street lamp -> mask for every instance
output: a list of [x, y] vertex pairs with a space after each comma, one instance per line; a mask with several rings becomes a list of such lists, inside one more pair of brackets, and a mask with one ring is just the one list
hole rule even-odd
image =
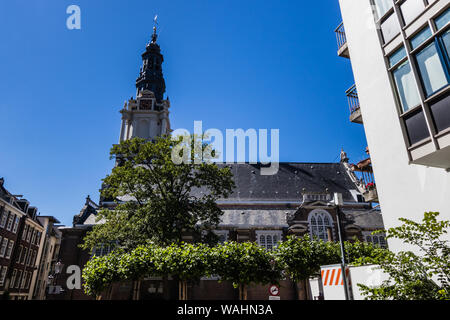
[[52, 288], [51, 292], [54, 293], [59, 294], [61, 290], [59, 289], [58, 288], [57, 283], [58, 279], [58, 275], [61, 274], [64, 266], [65, 265], [60, 262], [62, 261], [59, 261], [55, 264], [54, 269], [54, 273], [48, 276], [49, 281], [50, 279], [51, 286], [48, 286]]
[[336, 206], [337, 212], [336, 216], [337, 220], [338, 232], [339, 239], [341, 252], [341, 267], [345, 294], [345, 298], [346, 300], [350, 300], [349, 293], [346, 271], [345, 252], [342, 230], [341, 219], [341, 212], [340, 208], [343, 204], [343, 198], [341, 193], [335, 193], [334, 196], [334, 203]]
[[58, 261], [55, 265], [55, 274], [60, 274], [62, 272], [64, 264], [61, 263], [61, 261]]

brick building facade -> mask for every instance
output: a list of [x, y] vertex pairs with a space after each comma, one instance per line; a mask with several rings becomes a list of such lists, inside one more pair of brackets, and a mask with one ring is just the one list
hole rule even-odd
[[[38, 270], [40, 266], [41, 258], [45, 261], [48, 255], [55, 255], [56, 246], [51, 249], [43, 252], [44, 244], [47, 238], [47, 225], [43, 225], [41, 221], [51, 217], [38, 217], [38, 208], [30, 206], [29, 202], [19, 196], [11, 194], [4, 186], [4, 178], [0, 179], [0, 295], [4, 298], [19, 300], [28, 300], [39, 297], [33, 294], [37, 283], [42, 284], [44, 288], [44, 293], [47, 283], [47, 277], [39, 276]], [[58, 221], [52, 217], [53, 221]]]

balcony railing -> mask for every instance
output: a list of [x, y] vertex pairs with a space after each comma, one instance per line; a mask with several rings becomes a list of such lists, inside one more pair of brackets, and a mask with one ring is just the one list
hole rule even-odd
[[338, 55], [342, 57], [350, 58], [348, 48], [347, 40], [345, 31], [343, 23], [341, 23], [335, 30], [337, 40], [338, 48]]
[[351, 165], [351, 168], [358, 180], [358, 188], [363, 195], [366, 202], [378, 202], [378, 197], [377, 190], [370, 158], [361, 161], [355, 165]]
[[346, 95], [348, 99], [349, 108], [350, 112], [350, 121], [355, 123], [359, 123], [361, 124], [363, 123], [361, 113], [360, 106], [356, 85], [354, 85], [346, 91]]

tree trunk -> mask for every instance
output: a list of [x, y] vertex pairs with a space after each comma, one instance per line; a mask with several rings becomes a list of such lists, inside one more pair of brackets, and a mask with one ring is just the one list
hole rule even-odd
[[141, 281], [140, 279], [137, 283], [137, 295], [136, 300], [140, 300], [141, 283]]
[[133, 281], [133, 296], [132, 300], [139, 300], [140, 298], [140, 291], [141, 281], [139, 280], [137, 281]]
[[298, 300], [307, 300], [307, 295], [306, 291], [305, 280], [300, 280], [297, 285], [298, 287]]
[[245, 284], [241, 284], [239, 287], [239, 299], [242, 300], [247, 300], [247, 285]]
[[113, 300], [113, 283], [110, 287], [109, 293], [108, 300]]
[[306, 300], [312, 300], [310, 285], [310, 283], [309, 279], [305, 279], [304, 282], [305, 280], [305, 286], [306, 296]]
[[184, 301], [188, 300], [187, 285], [187, 281], [185, 281], [179, 280], [179, 300]]
[[170, 289], [168, 277], [169, 276], [165, 275], [163, 277], [163, 294], [164, 300], [171, 300], [171, 294], [169, 289]]
[[292, 280], [292, 285], [294, 292], [294, 296], [296, 300], [299, 300], [299, 292], [298, 283], [294, 280]]

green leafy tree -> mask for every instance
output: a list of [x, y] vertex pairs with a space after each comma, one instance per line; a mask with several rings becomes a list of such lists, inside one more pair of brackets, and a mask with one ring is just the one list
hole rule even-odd
[[[95, 226], [85, 239], [82, 248], [91, 249], [101, 243], [116, 241], [124, 248], [130, 250], [141, 245], [156, 244], [163, 246], [181, 242], [183, 233], [187, 232], [200, 238], [202, 229], [210, 230], [217, 226], [223, 213], [216, 203], [219, 198], [227, 198], [234, 187], [231, 171], [227, 168], [221, 168], [209, 161], [186, 161], [188, 154], [194, 159], [198, 158], [199, 149], [205, 151], [210, 149], [209, 145], [199, 143], [194, 136], [191, 140], [192, 148], [179, 148], [184, 138], [173, 140], [169, 136], [157, 138], [154, 142], [136, 138], [122, 142], [111, 149], [111, 158], [116, 159], [118, 164], [104, 180], [104, 187], [101, 191], [103, 198], [116, 199], [117, 205], [113, 210], [102, 210], [97, 220], [103, 222]], [[175, 154], [185, 160], [178, 164], [172, 160]], [[207, 154], [215, 153], [208, 150]]]
[[92, 296], [99, 297], [103, 291], [109, 287], [113, 283], [117, 281], [121, 281], [125, 276], [118, 271], [118, 267], [121, 256], [119, 253], [113, 252], [106, 256], [98, 257], [94, 257], [88, 261], [83, 269], [84, 289], [87, 294]]
[[209, 272], [209, 253], [211, 249], [205, 245], [201, 244], [189, 244], [183, 243], [180, 245], [172, 245], [167, 247], [162, 250], [158, 263], [160, 272], [178, 278], [179, 282], [179, 300], [187, 300], [188, 298], [187, 288], [188, 282], [199, 281], [201, 277], [206, 276]]
[[[131, 251], [116, 250], [107, 256], [95, 257], [88, 262], [83, 272], [85, 290], [87, 294], [99, 297], [103, 295], [108, 298], [107, 290], [114, 282], [131, 281], [138, 285], [142, 278], [149, 276], [173, 276], [179, 280], [179, 294], [180, 300], [187, 300], [187, 283], [198, 281], [201, 277], [215, 275], [220, 277], [222, 281], [231, 281], [235, 287], [239, 289], [240, 299], [246, 299], [248, 284], [276, 284], [283, 276], [283, 271], [296, 282], [305, 282], [309, 277], [319, 274], [321, 265], [340, 263], [338, 243], [326, 242], [306, 236], [301, 238], [291, 237], [286, 241], [279, 244], [278, 248], [272, 251], [268, 251], [252, 242], [240, 243], [231, 242], [212, 247], [202, 244], [175, 244], [165, 247], [161, 247], [154, 245], [141, 246]], [[374, 263], [386, 254], [386, 250], [377, 248], [367, 244], [357, 242], [353, 243], [345, 243], [349, 257], [354, 261], [361, 261], [361, 263]], [[139, 288], [133, 297], [138, 300]]]
[[253, 242], [245, 242], [243, 243], [231, 242], [226, 243], [215, 247], [210, 251], [210, 259], [211, 271], [210, 273], [220, 277], [220, 281], [230, 281], [235, 288], [239, 288], [239, 296], [241, 300], [247, 300], [247, 286], [253, 284], [269, 284], [267, 283], [277, 284], [281, 276], [281, 268], [277, 263], [274, 254]]
[[319, 239], [312, 239], [307, 235], [301, 237], [290, 236], [286, 241], [281, 242], [278, 246], [276, 253], [277, 260], [282, 265], [288, 276], [296, 283], [300, 283], [302, 289], [299, 293], [299, 299], [307, 299], [301, 293], [306, 292], [307, 280], [311, 277], [320, 273], [320, 267], [323, 265], [327, 265], [340, 262], [339, 253], [339, 246], [333, 242], [326, 242]]
[[[300, 237], [291, 236], [285, 241], [280, 243], [276, 251], [277, 259], [286, 272], [295, 283], [300, 283], [301, 289], [298, 293], [300, 299], [307, 299], [306, 295], [308, 283], [308, 279], [314, 276], [319, 275], [321, 266], [341, 263], [341, 253], [339, 243], [333, 242], [326, 242], [316, 238], [312, 239], [307, 235]], [[376, 247], [371, 244], [358, 241], [351, 242], [345, 241], [344, 245], [347, 263], [355, 265], [371, 264], [376, 263], [385, 257], [390, 254], [388, 250]]]
[[398, 219], [403, 222], [401, 226], [389, 229], [386, 237], [400, 239], [406, 244], [414, 246], [419, 250], [420, 254], [416, 254], [410, 251], [402, 251], [388, 256], [380, 261], [381, 269], [389, 276], [389, 280], [384, 281], [381, 286], [373, 288], [359, 284], [364, 295], [370, 300], [385, 300], [389, 299], [400, 300], [423, 300], [450, 299], [450, 249], [447, 241], [442, 238], [448, 232], [450, 221], [437, 221], [439, 213], [431, 212], [425, 214], [421, 224], [404, 218]]
[[361, 242], [357, 240], [353, 242], [344, 241], [344, 246], [346, 254], [346, 261], [350, 264], [355, 266], [359, 266], [373, 264], [378, 264], [383, 261], [389, 258], [393, 254], [389, 250], [376, 246], [371, 243], [365, 242]]
[[84, 288], [86, 294], [99, 297], [111, 285], [115, 282], [126, 281], [132, 281], [135, 285], [139, 283], [142, 278], [150, 276], [164, 276], [168, 274], [167, 260], [167, 249], [153, 245], [141, 246], [128, 252], [119, 249], [112, 252], [108, 255], [99, 257], [94, 257], [88, 261], [83, 270]]

